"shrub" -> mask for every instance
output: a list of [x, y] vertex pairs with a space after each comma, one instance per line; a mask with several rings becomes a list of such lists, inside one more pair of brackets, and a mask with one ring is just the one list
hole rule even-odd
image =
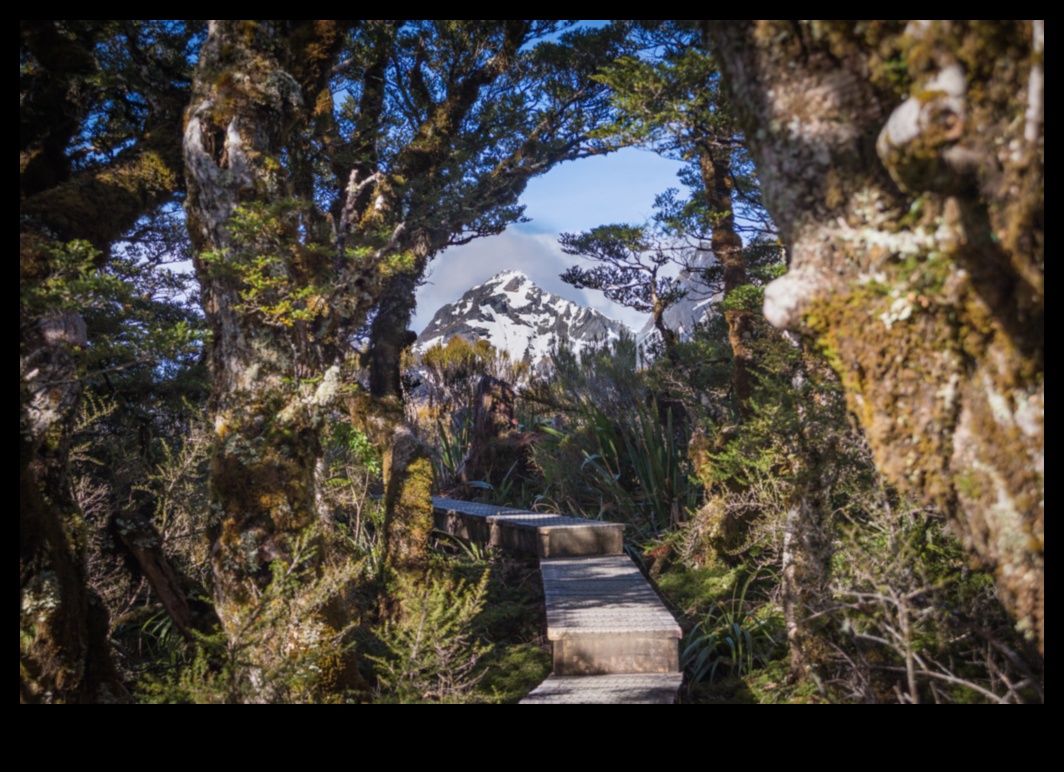
[[400, 578], [397, 590], [399, 609], [398, 618], [381, 626], [377, 633], [387, 652], [384, 656], [370, 658], [377, 667], [381, 700], [406, 704], [429, 703], [439, 704], [479, 701], [474, 690], [485, 675], [481, 660], [491, 652], [491, 647], [477, 640], [473, 624], [484, 608], [491, 573], [485, 569], [477, 583], [445, 576], [432, 577], [428, 582], [415, 582], [409, 578]]

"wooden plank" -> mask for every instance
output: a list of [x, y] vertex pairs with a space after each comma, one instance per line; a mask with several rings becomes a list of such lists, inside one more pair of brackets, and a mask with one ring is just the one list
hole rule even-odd
[[679, 642], [682, 637], [682, 630], [633, 562], [628, 557], [599, 557], [590, 559], [546, 560], [541, 562], [547, 608], [548, 636], [554, 651], [554, 675], [559, 676], [578, 676], [620, 674], [667, 674], [679, 672]]
[[435, 525], [438, 530], [481, 545], [533, 554], [545, 559], [605, 555], [622, 555], [624, 547], [624, 525], [616, 524], [444, 499], [434, 499]]
[[671, 705], [676, 704], [683, 680], [682, 674], [662, 675], [618, 675], [587, 677], [551, 677], [520, 704], [524, 705], [581, 704], [654, 704]]

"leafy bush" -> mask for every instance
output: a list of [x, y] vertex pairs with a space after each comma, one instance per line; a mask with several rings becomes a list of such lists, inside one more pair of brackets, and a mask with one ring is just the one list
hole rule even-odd
[[445, 344], [438, 344], [424, 353], [416, 364], [421, 381], [419, 397], [428, 402], [430, 408], [441, 416], [448, 416], [471, 407], [477, 387], [483, 377], [488, 376], [504, 381], [519, 389], [526, 381], [532, 370], [526, 361], [514, 361], [507, 352], [496, 349], [487, 341], [483, 340], [471, 343], [459, 337], [454, 337]]
[[320, 534], [311, 533], [301, 540], [291, 561], [275, 561], [271, 584], [248, 604], [229, 609], [228, 635], [197, 635], [173, 671], [152, 670], [141, 680], [138, 691], [142, 702], [173, 704], [308, 704], [342, 700], [346, 690], [352, 693], [358, 684], [352, 680], [348, 629], [336, 630], [326, 620], [325, 609], [365, 572], [361, 564], [350, 561], [321, 567], [317, 559]]
[[687, 431], [684, 407], [652, 393], [638, 367], [638, 351], [633, 339], [626, 338], [586, 351], [579, 357], [564, 349], [553, 354], [554, 374], [533, 384], [526, 396], [532, 403], [555, 414], [554, 424], [541, 427], [545, 436], [535, 447], [535, 463], [545, 478], [543, 500], [557, 509], [630, 524], [641, 538], [651, 538], [684, 521], [689, 510], [697, 504], [698, 488], [691, 478], [687, 455]]
[[476, 639], [474, 622], [484, 609], [491, 573], [485, 569], [479, 581], [472, 583], [450, 577], [434, 577], [425, 583], [416, 583], [408, 578], [401, 578], [397, 591], [400, 612], [397, 619], [385, 623], [377, 632], [388, 653], [384, 656], [370, 658], [377, 667], [381, 700], [405, 704], [428, 703], [440, 704], [479, 701], [474, 691], [485, 674], [482, 661], [492, 648]]

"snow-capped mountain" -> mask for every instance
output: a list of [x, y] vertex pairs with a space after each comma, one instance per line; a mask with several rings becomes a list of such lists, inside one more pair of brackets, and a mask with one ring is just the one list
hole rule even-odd
[[[717, 261], [712, 252], [707, 250], [699, 252], [697, 257], [688, 270], [683, 271], [678, 278], [688, 293], [686, 297], [667, 309], [664, 316], [665, 324], [683, 339], [689, 338], [697, 326], [713, 313], [720, 298], [715, 288], [707, 286], [702, 277], [703, 271], [716, 265]], [[651, 318], [637, 336], [637, 341], [641, 346], [656, 341], [659, 336]]]
[[516, 359], [525, 359], [536, 365], [542, 363], [556, 344], [566, 344], [577, 353], [595, 342], [617, 339], [626, 328], [622, 323], [610, 319], [598, 312], [544, 291], [520, 271], [505, 271], [480, 286], [472, 288], [456, 303], [442, 307], [415, 344], [414, 351], [420, 354], [439, 344], [458, 336], [470, 341], [487, 340], [498, 349], [507, 351]]

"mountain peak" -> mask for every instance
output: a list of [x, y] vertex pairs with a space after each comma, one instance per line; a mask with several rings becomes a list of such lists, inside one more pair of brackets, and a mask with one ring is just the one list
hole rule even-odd
[[434, 346], [458, 336], [469, 341], [486, 340], [498, 349], [508, 351], [513, 358], [527, 360], [537, 365], [547, 359], [553, 347], [563, 344], [578, 352], [594, 343], [618, 338], [626, 328], [623, 324], [607, 318], [598, 312], [542, 290], [523, 271], [505, 270], [486, 282], [470, 289], [458, 302], [442, 307], [415, 344], [415, 352], [422, 354]]
[[501, 292], [512, 293], [517, 293], [527, 289], [537, 290], [539, 289], [526, 274], [518, 270], [511, 269], [500, 272], [483, 284], [473, 289], [490, 288], [501, 288]]
[[507, 269], [495, 275], [482, 286], [503, 283], [513, 280], [517, 280], [526, 283], [532, 283], [530, 278], [526, 274], [519, 270], [513, 269]]

